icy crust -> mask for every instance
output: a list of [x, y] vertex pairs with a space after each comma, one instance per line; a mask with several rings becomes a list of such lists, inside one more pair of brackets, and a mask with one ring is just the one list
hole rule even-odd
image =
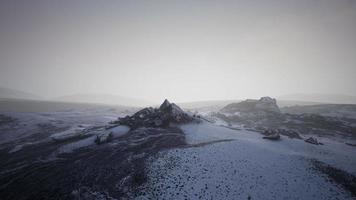
[[179, 149], [163, 152], [159, 156], [158, 160], [152, 161], [148, 171], [149, 175], [148, 183], [144, 186], [144, 192], [136, 199], [250, 199], [329, 199], [353, 199], [350, 193], [344, 190], [339, 186], [327, 180], [327, 177], [312, 168], [311, 164], [306, 160], [299, 156], [290, 156], [283, 154], [269, 151], [252, 144], [232, 142], [218, 143], [197, 148]]

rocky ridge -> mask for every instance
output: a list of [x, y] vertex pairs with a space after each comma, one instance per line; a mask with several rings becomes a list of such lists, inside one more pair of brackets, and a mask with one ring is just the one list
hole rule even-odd
[[178, 124], [192, 122], [195, 118], [183, 111], [180, 107], [173, 103], [171, 103], [166, 99], [160, 106], [159, 108], [154, 108], [150, 107], [142, 109], [131, 116], [127, 116], [123, 118], [119, 118], [117, 122], [119, 124], [128, 126], [132, 129], [136, 129], [142, 127], [164, 128], [169, 126], [171, 124]]
[[232, 114], [243, 113], [266, 113], [270, 112], [275, 113], [280, 113], [280, 110], [276, 102], [276, 99], [269, 97], [262, 97], [258, 100], [256, 100], [248, 99], [244, 101], [237, 103], [233, 103], [228, 105], [221, 109], [221, 112], [226, 113]]

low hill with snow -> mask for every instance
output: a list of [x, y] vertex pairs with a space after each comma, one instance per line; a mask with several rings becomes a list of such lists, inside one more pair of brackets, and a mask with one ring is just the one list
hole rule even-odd
[[51, 100], [63, 102], [88, 103], [94, 103], [98, 104], [99, 102], [100, 104], [117, 105], [129, 106], [138, 107], [151, 105], [154, 103], [144, 100], [140, 99], [121, 96], [117, 95], [103, 94], [72, 94], [74, 95], [69, 95], [58, 97]]
[[284, 95], [276, 98], [279, 100], [288, 100], [301, 101], [316, 102], [323, 103], [342, 104], [356, 104], [356, 96], [347, 95], [339, 94], [287, 94], [289, 95]]
[[0, 87], [0, 98], [5, 99], [28, 99], [37, 100], [42, 98], [38, 96], [37, 95], [22, 91], [8, 88]]

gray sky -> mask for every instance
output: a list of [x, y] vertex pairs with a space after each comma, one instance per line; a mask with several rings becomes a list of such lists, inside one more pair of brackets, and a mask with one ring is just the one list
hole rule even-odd
[[174, 101], [188, 101], [218, 99], [251, 98], [268, 95], [277, 96], [292, 93], [341, 93], [356, 96], [356, 0], [296, 0], [194, 1], [159, 1], [149, 0], [145, 1], [49, 0], [0, 0], [0, 86], [23, 90], [47, 97], [59, 96], [74, 93], [105, 93], [140, 98], [157, 102], [166, 97]]

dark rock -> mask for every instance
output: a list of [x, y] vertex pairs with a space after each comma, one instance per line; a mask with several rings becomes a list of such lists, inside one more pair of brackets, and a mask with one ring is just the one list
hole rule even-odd
[[299, 134], [299, 133], [293, 130], [283, 129], [278, 129], [275, 131], [281, 135], [287, 136], [287, 137], [291, 138], [302, 139], [302, 138]]
[[275, 140], [279, 140], [280, 139], [280, 135], [277, 133], [273, 133], [275, 134], [271, 134], [263, 137], [263, 139]]
[[351, 146], [356, 147], [356, 144], [350, 143], [345, 142], [347, 143], [344, 144]]
[[177, 124], [190, 122], [194, 120], [194, 117], [189, 116], [188, 114], [183, 111], [180, 107], [173, 103], [171, 103], [166, 99], [159, 108], [154, 108], [150, 107], [142, 109], [131, 116], [127, 116], [123, 118], [119, 118], [118, 123], [124, 125], [126, 125], [133, 129], [141, 127], [168, 127], [172, 122]]
[[169, 108], [171, 104], [166, 98], [159, 108], [160, 110], [164, 110]]
[[271, 135], [276, 133], [276, 131], [271, 129], [264, 129], [262, 133], [262, 134], [266, 136]]
[[101, 134], [99, 134], [96, 138], [95, 143], [98, 144], [102, 144], [110, 141], [113, 137], [112, 133], [110, 132], [105, 132]]
[[316, 145], [323, 145], [323, 143], [318, 142], [318, 140], [317, 139], [313, 137], [309, 137], [308, 139], [304, 140], [305, 142], [310, 143]]

